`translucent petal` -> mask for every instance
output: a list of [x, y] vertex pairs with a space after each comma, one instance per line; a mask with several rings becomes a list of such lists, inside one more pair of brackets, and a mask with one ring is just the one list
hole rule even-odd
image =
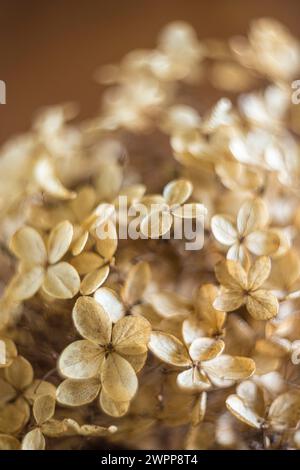
[[150, 323], [145, 319], [139, 316], [128, 316], [119, 320], [114, 326], [112, 334], [112, 343], [116, 351], [120, 354], [138, 355], [147, 352], [147, 345], [150, 339], [151, 329]]
[[101, 373], [101, 382], [104, 390], [109, 397], [116, 401], [128, 401], [132, 399], [137, 392], [138, 384], [136, 374], [130, 363], [116, 353], [110, 353], [104, 363]]
[[150, 337], [149, 348], [153, 354], [163, 361], [169, 364], [182, 367], [191, 365], [191, 360], [187, 350], [180, 340], [179, 340], [174, 336], [166, 333], [158, 332], [153, 332]]
[[98, 303], [92, 298], [85, 296], [83, 296], [78, 298], [74, 306], [72, 314], [74, 324], [80, 335], [89, 340], [102, 345], [108, 344], [111, 340], [112, 323], [109, 317], [99, 303]]
[[61, 373], [65, 377], [77, 379], [94, 377], [95, 375], [99, 374], [104, 358], [104, 350], [87, 340], [80, 340], [72, 343], [64, 349], [59, 359], [58, 365]]
[[43, 240], [39, 233], [34, 229], [30, 227], [23, 227], [15, 233], [11, 240], [10, 244], [10, 248], [15, 255], [22, 260], [25, 266], [43, 265], [46, 261], [47, 257], [46, 248]]
[[67, 220], [60, 223], [53, 228], [50, 233], [47, 244], [48, 254], [49, 263], [53, 264], [60, 260], [64, 256], [68, 250], [72, 241], [73, 235], [73, 227], [71, 223]]
[[98, 377], [86, 379], [67, 379], [62, 382], [57, 389], [57, 400], [60, 404], [70, 406], [80, 406], [85, 405], [92, 402], [96, 398], [99, 393], [101, 386], [100, 381]]
[[112, 322], [116, 322], [125, 315], [125, 308], [119, 295], [113, 290], [109, 288], [105, 287], [101, 287], [95, 291], [94, 296], [94, 300], [102, 306], [105, 311], [109, 316]]
[[43, 284], [43, 288], [46, 293], [51, 296], [60, 299], [69, 299], [74, 297], [78, 293], [80, 286], [80, 278], [75, 268], [68, 263], [64, 262], [58, 263], [58, 264], [48, 267]]

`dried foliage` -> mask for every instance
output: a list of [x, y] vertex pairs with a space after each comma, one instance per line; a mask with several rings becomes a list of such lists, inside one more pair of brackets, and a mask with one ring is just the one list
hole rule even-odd
[[[300, 140], [300, 108], [291, 102], [291, 84], [300, 72], [300, 43], [276, 20], [262, 18], [252, 23], [247, 37], [234, 37], [227, 42], [200, 39], [189, 25], [179, 22], [164, 27], [155, 49], [131, 51], [119, 64], [105, 66], [95, 76], [107, 86], [99, 114], [88, 121], [71, 123], [78, 109], [69, 103], [40, 111], [28, 133], [11, 139], [1, 148], [0, 169], [1, 270], [0, 331], [0, 449], [77, 449], [115, 446], [146, 449], [300, 449], [300, 233]], [[203, 249], [186, 251], [183, 240], [163, 237], [174, 230], [177, 220], [195, 220], [199, 214], [205, 218]], [[140, 239], [124, 239], [119, 236], [122, 220], [111, 217], [120, 206], [120, 196], [126, 197], [132, 206], [143, 205], [145, 212], [139, 225]], [[98, 231], [106, 229], [110, 238], [102, 239]]]

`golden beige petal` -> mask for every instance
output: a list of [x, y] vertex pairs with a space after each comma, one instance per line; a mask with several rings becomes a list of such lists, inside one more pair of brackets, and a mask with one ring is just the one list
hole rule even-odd
[[31, 365], [23, 356], [18, 356], [14, 360], [10, 366], [6, 368], [4, 372], [6, 380], [16, 389], [21, 391], [27, 387], [32, 383], [33, 379], [33, 370]]
[[214, 300], [213, 307], [216, 309], [221, 311], [230, 312], [235, 310], [241, 307], [244, 303], [244, 298], [243, 294], [239, 291], [229, 291], [223, 293], [216, 297], [215, 302]]
[[73, 226], [69, 221], [65, 220], [65, 221], [61, 222], [54, 227], [51, 231], [48, 240], [47, 245], [48, 255], [48, 259], [51, 264], [53, 264], [57, 262], [65, 255], [69, 248], [72, 241], [73, 235]]
[[96, 202], [96, 195], [95, 191], [93, 187], [88, 185], [83, 187], [79, 190], [75, 199], [70, 202], [70, 205], [78, 221], [83, 220], [92, 210]]
[[256, 383], [250, 379], [243, 381], [237, 385], [236, 389], [237, 395], [244, 401], [245, 405], [256, 411], [259, 415], [263, 416], [264, 414], [265, 407], [264, 394], [264, 390], [256, 385]]
[[109, 317], [100, 304], [96, 302], [92, 297], [83, 296], [78, 298], [74, 306], [72, 314], [74, 324], [80, 335], [89, 340], [102, 345], [108, 344], [111, 340], [112, 323]]
[[270, 258], [266, 257], [262, 257], [256, 260], [256, 261], [251, 267], [248, 273], [248, 288], [251, 290], [255, 290], [259, 288], [266, 280], [269, 277], [271, 269], [271, 263]]
[[159, 332], [153, 332], [150, 337], [149, 348], [154, 355], [163, 361], [169, 364], [183, 367], [191, 365], [191, 360], [187, 350], [183, 343], [174, 336], [170, 334]]
[[10, 243], [10, 248], [13, 253], [20, 259], [21, 259], [25, 266], [43, 265], [46, 261], [47, 257], [46, 248], [43, 240], [39, 233], [34, 229], [30, 227], [23, 227], [16, 232], [13, 236]]
[[147, 352], [147, 345], [149, 341], [151, 332], [151, 325], [147, 320], [139, 316], [134, 316], [130, 315], [121, 319], [114, 325], [112, 335], [112, 343], [116, 351], [120, 354], [138, 355]]
[[224, 354], [213, 359], [208, 361], [203, 362], [202, 366], [206, 373], [210, 376], [210, 375], [215, 376], [221, 379], [230, 380], [239, 380], [244, 379], [250, 377], [254, 373], [255, 369], [255, 364], [253, 360], [249, 358], [244, 357], [232, 356]]
[[246, 301], [246, 307], [249, 313], [254, 319], [259, 320], [268, 320], [276, 316], [279, 310], [279, 306], [277, 298], [270, 292], [266, 290], [258, 290], [247, 296]]
[[245, 202], [240, 209], [237, 218], [237, 225], [240, 236], [246, 236], [250, 233], [256, 230], [261, 228], [268, 223], [268, 214], [267, 207], [263, 200], [259, 198], [255, 198], [257, 199], [252, 199]]
[[80, 288], [80, 278], [75, 268], [68, 263], [64, 262], [61, 262], [53, 266], [48, 267], [42, 287], [47, 294], [58, 299], [69, 299], [74, 297], [78, 292]]
[[109, 397], [116, 401], [128, 401], [132, 399], [137, 392], [138, 384], [136, 374], [130, 363], [116, 353], [110, 353], [106, 359], [102, 368], [101, 375], [101, 382], [104, 390]]
[[244, 245], [237, 242], [228, 249], [227, 256], [226, 256], [228, 260], [231, 260], [239, 262], [243, 268], [247, 271], [251, 263], [249, 254], [247, 249]]
[[162, 317], [167, 318], [178, 316], [187, 316], [191, 311], [191, 305], [187, 299], [173, 292], [165, 291], [153, 293], [149, 296], [149, 300], [152, 305], [155, 309]]
[[17, 356], [18, 352], [14, 342], [9, 338], [0, 335], [0, 369], [9, 366], [12, 362]]
[[215, 358], [223, 352], [225, 346], [224, 342], [220, 339], [215, 339], [207, 337], [198, 338], [193, 341], [189, 349], [189, 353], [193, 361], [206, 361]]
[[55, 399], [53, 396], [49, 395], [41, 395], [35, 399], [33, 406], [33, 415], [35, 419], [36, 422], [39, 426], [53, 417], [55, 410]]
[[163, 191], [163, 196], [165, 199], [166, 203], [170, 206], [183, 204], [191, 195], [193, 190], [193, 187], [190, 181], [183, 179], [179, 179], [172, 181], [166, 185]]
[[46, 444], [45, 439], [40, 429], [36, 428], [25, 435], [22, 441], [22, 447], [21, 445], [22, 450], [45, 450]]
[[80, 233], [73, 241], [71, 245], [71, 251], [74, 256], [76, 256], [80, 254], [83, 250], [85, 247], [88, 240], [89, 234], [90, 233], [86, 230], [82, 229], [80, 232]]
[[223, 326], [226, 319], [226, 313], [213, 309], [213, 303], [215, 299], [219, 293], [219, 288], [212, 284], [204, 284], [198, 290], [195, 302], [196, 313], [207, 322], [215, 329], [220, 332]]
[[100, 305], [105, 311], [109, 316], [112, 322], [115, 323], [125, 315], [125, 308], [120, 297], [113, 289], [105, 287], [101, 287], [95, 291], [94, 296], [95, 301], [100, 304]]
[[[241, 286], [240, 285], [236, 280], [229, 272], [228, 267], [229, 260], [223, 260], [216, 264], [215, 269], [215, 273], [216, 277], [220, 284], [228, 289], [233, 290], [241, 290]], [[232, 260], [231, 263], [235, 263]]]
[[210, 389], [211, 385], [208, 379], [202, 374], [201, 374], [197, 368], [189, 368], [189, 369], [178, 374], [177, 379], [177, 384], [181, 389], [196, 392], [201, 392]]
[[175, 208], [171, 210], [173, 216], [183, 219], [199, 219], [204, 217], [207, 215], [207, 211], [206, 207], [202, 204], [198, 203], [189, 203]]
[[8, 404], [5, 406], [0, 408], [0, 433], [6, 433], [13, 434], [21, 430], [26, 423], [28, 419], [28, 415], [26, 411], [13, 404]]
[[132, 267], [126, 277], [126, 280], [121, 293], [123, 299], [127, 304], [132, 305], [141, 299], [150, 281], [151, 275], [150, 267], [147, 262], [141, 261]]
[[270, 335], [274, 334], [280, 337], [288, 338], [292, 341], [297, 340], [300, 336], [300, 311], [292, 313], [279, 322], [275, 325], [270, 323], [265, 326], [271, 328]]
[[107, 265], [86, 274], [82, 280], [81, 282], [80, 289], [81, 294], [85, 295], [89, 295], [93, 293], [99, 288], [102, 286], [102, 285], [106, 280], [108, 276], [110, 271], [110, 267]]
[[30, 404], [33, 404], [36, 399], [40, 396], [45, 395], [49, 395], [55, 398], [56, 394], [56, 387], [52, 384], [46, 381], [37, 379], [36, 378], [24, 392], [24, 396]]
[[192, 410], [191, 423], [194, 427], [200, 424], [204, 419], [206, 413], [207, 401], [207, 394], [204, 390], [197, 399], [195, 404]]
[[19, 450], [21, 445], [19, 441], [14, 437], [7, 434], [0, 434], [0, 450]]
[[143, 236], [147, 238], [156, 239], [162, 236], [167, 234], [170, 230], [173, 222], [173, 218], [170, 212], [166, 210], [157, 209], [152, 211], [142, 219], [140, 226], [140, 231]]
[[144, 195], [147, 189], [145, 185], [143, 184], [132, 184], [132, 185], [121, 188], [120, 192], [118, 193], [122, 196], [126, 196], [127, 197], [130, 204], [140, 200]]
[[55, 174], [54, 168], [52, 162], [47, 158], [40, 158], [36, 164], [34, 170], [35, 179], [39, 185], [46, 193], [55, 198], [64, 200], [73, 199], [76, 197], [76, 193], [65, 188]]
[[298, 254], [294, 249], [290, 249], [289, 251], [282, 256], [276, 259], [272, 259], [272, 269], [270, 277], [270, 282], [273, 288], [280, 290], [285, 290], [289, 291], [292, 287], [295, 282], [299, 279], [300, 273], [300, 258]]
[[34, 296], [40, 288], [44, 280], [45, 272], [44, 268], [39, 266], [35, 266], [27, 271], [22, 271], [13, 278], [9, 286], [10, 291], [11, 299], [17, 302], [21, 302]]
[[94, 377], [97, 374], [99, 374], [104, 358], [104, 352], [100, 347], [87, 340], [80, 340], [72, 343], [64, 349], [59, 359], [58, 366], [61, 373], [65, 377], [77, 379]]
[[70, 263], [76, 270], [80, 275], [84, 275], [99, 268], [103, 266], [104, 262], [103, 258], [102, 258], [98, 255], [95, 253], [87, 251], [81, 253], [77, 256], [76, 257], [71, 259]]
[[233, 223], [229, 217], [220, 215], [214, 215], [211, 220], [211, 228], [214, 236], [218, 241], [224, 245], [230, 246], [234, 244], [237, 240], [238, 236], [236, 229]]
[[130, 401], [116, 401], [112, 400], [108, 394], [103, 390], [101, 390], [100, 397], [100, 406], [104, 412], [108, 415], [113, 417], [118, 418], [123, 416], [128, 412], [130, 404]]
[[187, 346], [191, 345], [194, 340], [207, 334], [207, 331], [210, 331], [211, 328], [210, 323], [204, 320], [199, 320], [196, 316], [191, 316], [183, 321], [182, 326], [182, 335], [184, 342]]
[[17, 391], [12, 385], [1, 377], [0, 378], [0, 407], [4, 406], [5, 405], [10, 402], [12, 402], [14, 398], [16, 398], [18, 392]]
[[278, 396], [272, 403], [269, 410], [268, 416], [268, 420], [274, 429], [280, 431], [287, 429], [295, 428], [299, 422], [300, 418], [300, 394], [299, 390], [291, 390]]
[[122, 354], [122, 357], [128, 361], [131, 365], [137, 374], [142, 368], [143, 368], [146, 362], [147, 358], [147, 352], [140, 354]]
[[261, 230], [259, 231], [255, 231], [251, 233], [247, 236], [245, 241], [248, 249], [252, 253], [257, 256], [268, 255], [274, 254], [278, 249], [280, 245], [280, 240], [277, 234], [271, 230]]
[[116, 216], [116, 209], [114, 205], [115, 204], [105, 203], [100, 203], [94, 210], [92, 215], [96, 215], [95, 221], [90, 228], [94, 227], [95, 229], [97, 226], [109, 224], [109, 229], [111, 226], [110, 222], [112, 222]]
[[248, 285], [247, 273], [240, 263], [235, 261], [229, 260], [227, 260], [227, 267], [229, 275], [233, 278], [240, 287], [242, 289], [247, 289]]
[[221, 377], [219, 377], [215, 375], [209, 375], [209, 379], [211, 383], [215, 388], [219, 389], [223, 389], [231, 387], [235, 384], [235, 381], [233, 380], [225, 379]]
[[97, 251], [103, 259], [107, 260], [111, 260], [117, 250], [118, 242], [117, 232], [114, 224], [111, 222], [105, 226], [103, 233], [106, 234], [106, 237], [102, 239], [98, 239], [96, 243], [96, 249]]
[[262, 426], [264, 421], [254, 410], [247, 406], [241, 398], [236, 395], [230, 395], [226, 400], [226, 406], [231, 413], [238, 419], [242, 422], [259, 430]]
[[94, 377], [89, 379], [67, 379], [62, 382], [57, 389], [57, 400], [60, 404], [73, 407], [85, 405], [92, 402], [96, 398], [99, 393], [101, 386], [99, 377]]
[[255, 353], [261, 354], [262, 356], [269, 357], [284, 357], [291, 352], [291, 344], [289, 340], [282, 338], [278, 338], [275, 336], [267, 339], [263, 338], [258, 339], [255, 344]]
[[123, 170], [120, 165], [114, 162], [110, 162], [109, 164], [105, 162], [101, 165], [100, 172], [97, 173], [96, 185], [96, 189], [98, 197], [103, 200], [108, 200], [116, 196], [121, 187], [123, 178]]

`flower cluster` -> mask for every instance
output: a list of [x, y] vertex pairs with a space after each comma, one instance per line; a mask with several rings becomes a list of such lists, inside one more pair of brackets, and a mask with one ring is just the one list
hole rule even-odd
[[[72, 125], [78, 107], [70, 103], [41, 110], [28, 133], [12, 139], [0, 150], [0, 449], [34, 449], [108, 448], [111, 443], [127, 448], [188, 449], [300, 449], [300, 211], [300, 108], [291, 103], [291, 84], [300, 72], [300, 44], [283, 25], [267, 17], [251, 22], [248, 37], [234, 37], [229, 40], [199, 40], [195, 31], [182, 21], [165, 26], [154, 49], [132, 51], [119, 63], [103, 67], [95, 76], [105, 86], [100, 113], [88, 120]], [[177, 221], [196, 224], [201, 217], [204, 241], [199, 250], [187, 251], [184, 238], [176, 236]], [[124, 223], [133, 223], [131, 210], [123, 220], [120, 196], [125, 197], [131, 209], [142, 206], [145, 212], [134, 228], [140, 237], [120, 238]]]

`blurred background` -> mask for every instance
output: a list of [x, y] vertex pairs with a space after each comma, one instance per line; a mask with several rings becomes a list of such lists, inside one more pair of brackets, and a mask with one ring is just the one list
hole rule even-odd
[[124, 54], [132, 49], [154, 46], [157, 34], [166, 23], [175, 20], [184, 20], [190, 22], [196, 29], [199, 37], [217, 37], [226, 38], [235, 34], [245, 34], [251, 19], [263, 16], [271, 16], [286, 24], [295, 35], [299, 36], [300, 0], [122, 0], [0, 0], [0, 79], [6, 81], [7, 91], [7, 105], [0, 105], [0, 144], [15, 133], [26, 130], [30, 125], [33, 113], [41, 106], [76, 100], [80, 105], [82, 118], [93, 115], [99, 107], [101, 88], [92, 77], [98, 66], [120, 60]]

